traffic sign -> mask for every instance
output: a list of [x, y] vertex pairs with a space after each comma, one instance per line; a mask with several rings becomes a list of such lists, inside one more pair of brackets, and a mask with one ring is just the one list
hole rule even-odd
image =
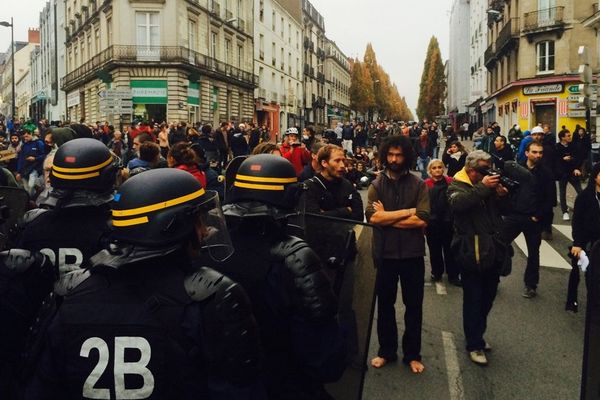
[[100, 104], [101, 106], [110, 107], [129, 107], [129, 108], [133, 107], [133, 103], [132, 100], [112, 99], [108, 98], [104, 98], [100, 100]]
[[98, 96], [102, 99], [132, 99], [132, 92], [133, 91], [125, 89], [127, 90], [105, 90], [98, 92]]
[[[569, 110], [568, 115], [569, 118], [585, 118], [586, 116], [586, 111], [585, 109], [582, 109], [578, 110]], [[594, 118], [597, 114], [595, 109], [592, 109], [591, 112], [590, 116]]]

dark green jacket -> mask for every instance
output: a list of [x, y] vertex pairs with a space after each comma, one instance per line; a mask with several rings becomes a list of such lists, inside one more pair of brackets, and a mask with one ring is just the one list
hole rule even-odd
[[499, 269], [506, 255], [507, 246], [500, 242], [499, 234], [502, 222], [501, 213], [502, 199], [497, 196], [494, 189], [490, 189], [481, 183], [472, 184], [464, 168], [454, 176], [454, 180], [448, 188], [449, 205], [454, 217], [454, 226], [455, 234], [453, 238], [452, 246], [457, 259], [464, 270], [473, 270], [478, 271], [493, 269]]

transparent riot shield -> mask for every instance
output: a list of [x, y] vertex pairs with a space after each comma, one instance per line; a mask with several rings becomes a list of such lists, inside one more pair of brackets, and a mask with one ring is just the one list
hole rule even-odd
[[593, 246], [590, 257], [590, 264], [586, 273], [587, 295], [587, 302], [585, 332], [582, 379], [581, 400], [594, 400], [600, 398], [600, 240]]
[[241, 164], [245, 161], [248, 156], [238, 156], [231, 160], [228, 164], [225, 171], [225, 182], [224, 199], [224, 203], [227, 204], [231, 199], [231, 193], [235, 180], [236, 175], [239, 168]]
[[365, 374], [367, 370], [367, 360], [375, 301], [375, 282], [376, 272], [373, 256], [381, 253], [373, 245], [374, 232], [380, 228], [360, 222], [305, 213], [291, 218], [289, 222], [290, 234], [301, 235], [321, 259], [334, 291], [338, 297], [338, 320], [348, 340], [349, 347], [348, 366], [341, 379], [337, 382], [326, 385], [326, 389], [336, 400], [358, 400], [362, 398], [362, 391]]
[[12, 240], [14, 238], [18, 221], [20, 220], [28, 209], [29, 197], [26, 191], [20, 188], [8, 187], [0, 186], [0, 249], [5, 249], [13, 246]]

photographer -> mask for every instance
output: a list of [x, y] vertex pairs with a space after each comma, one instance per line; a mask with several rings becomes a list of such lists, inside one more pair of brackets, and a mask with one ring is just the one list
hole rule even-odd
[[294, 167], [297, 177], [301, 174], [305, 165], [310, 163], [311, 159], [311, 156], [304, 143], [300, 142], [298, 139], [298, 129], [293, 127], [287, 129], [286, 134], [287, 138], [287, 142], [282, 145], [280, 149], [283, 157], [290, 161]]
[[520, 233], [524, 234], [527, 246], [528, 258], [524, 277], [525, 287], [523, 298], [535, 298], [539, 277], [540, 262], [539, 257], [539, 250], [541, 242], [541, 219], [553, 209], [553, 189], [554, 181], [551, 173], [542, 162], [543, 156], [543, 146], [540, 142], [534, 141], [528, 144], [525, 151], [526, 161], [521, 164], [529, 173], [519, 179], [520, 186], [509, 197], [510, 205], [509, 212], [506, 216], [502, 228], [502, 238], [505, 243], [511, 243]]
[[352, 184], [343, 176], [346, 172], [344, 151], [341, 147], [329, 144], [325, 146], [318, 151], [317, 160], [320, 170], [314, 177], [306, 181], [306, 187], [304, 203], [305, 211], [309, 213], [320, 214], [332, 217], [344, 218], [359, 221], [363, 221], [363, 206], [361, 197]]
[[491, 156], [482, 150], [475, 150], [467, 156], [465, 167], [454, 176], [454, 180], [448, 188], [449, 205], [454, 217], [454, 236], [452, 244], [456, 260], [460, 267], [463, 286], [463, 324], [470, 360], [478, 365], [487, 365], [488, 361], [484, 352], [490, 347], [483, 338], [487, 325], [487, 317], [491, 309], [496, 295], [500, 269], [504, 263], [507, 251], [506, 246], [499, 237], [502, 221], [500, 210], [502, 200], [509, 192], [500, 183], [500, 175], [484, 175], [480, 169], [491, 167]]

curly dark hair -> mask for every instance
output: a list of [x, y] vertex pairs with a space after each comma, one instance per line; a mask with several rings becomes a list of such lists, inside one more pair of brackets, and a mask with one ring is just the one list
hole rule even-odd
[[410, 139], [404, 136], [400, 135], [401, 136], [389, 136], [384, 139], [379, 149], [379, 157], [381, 164], [385, 167], [387, 167], [387, 155], [390, 149], [396, 147], [402, 149], [402, 153], [404, 157], [404, 162], [402, 166], [402, 170], [408, 171], [414, 163], [415, 159], [415, 152]]

